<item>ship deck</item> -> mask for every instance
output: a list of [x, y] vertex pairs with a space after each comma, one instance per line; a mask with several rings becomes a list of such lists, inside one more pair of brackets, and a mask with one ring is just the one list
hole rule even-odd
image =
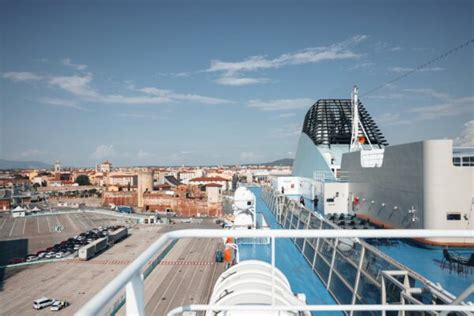
[[[337, 304], [324, 285], [312, 270], [310, 266], [290, 239], [277, 239], [275, 245], [275, 261], [277, 268], [281, 270], [289, 280], [293, 292], [298, 293], [304, 293], [308, 304]], [[239, 245], [241, 260], [258, 259], [271, 263], [271, 247], [268, 245]], [[281, 229], [281, 226], [277, 223], [275, 218], [262, 199], [260, 189], [256, 188], [250, 188], [257, 198], [256, 203], [257, 212], [263, 214], [269, 226], [273, 229]], [[318, 315], [343, 315], [343, 312], [319, 312]]]
[[[406, 240], [399, 240], [390, 245], [373, 245], [378, 249], [425, 278], [435, 283], [439, 283], [443, 288], [452, 294], [457, 296], [463, 292], [467, 287], [474, 283], [474, 269], [470, 269], [467, 273], [460, 273], [446, 268], [442, 268], [441, 264], [443, 257], [442, 248], [438, 247], [425, 247], [414, 242]], [[458, 253], [467, 257], [474, 252], [473, 247], [454, 250]], [[306, 209], [307, 208], [313, 211], [313, 203], [311, 199], [304, 196]], [[287, 195], [288, 198], [299, 201], [301, 195]], [[474, 302], [474, 293], [467, 298], [467, 301]], [[273, 214], [270, 211], [266, 217], [270, 217], [274, 220]], [[260, 197], [260, 189], [253, 192]], [[264, 204], [264, 210], [268, 210]], [[259, 210], [263, 210], [260, 206]]]

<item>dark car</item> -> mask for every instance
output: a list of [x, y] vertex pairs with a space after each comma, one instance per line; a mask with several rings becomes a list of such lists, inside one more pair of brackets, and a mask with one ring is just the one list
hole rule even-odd
[[9, 264], [16, 264], [25, 262], [27, 260], [24, 258], [13, 258], [9, 260]]

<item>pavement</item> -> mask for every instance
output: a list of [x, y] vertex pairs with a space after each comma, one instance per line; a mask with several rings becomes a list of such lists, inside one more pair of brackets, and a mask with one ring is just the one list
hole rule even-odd
[[[202, 224], [190, 223], [182, 223], [170, 225], [135, 225], [131, 228], [129, 237], [89, 261], [72, 260], [34, 265], [22, 268], [7, 268], [4, 272], [4, 276], [0, 288], [0, 315], [55, 315], [59, 312], [51, 312], [48, 308], [38, 311], [32, 308], [33, 300], [45, 296], [70, 302], [70, 306], [58, 313], [65, 315], [71, 315], [78, 310], [126, 267], [132, 261], [163, 233], [170, 230], [192, 228], [219, 228], [212, 220], [204, 220]], [[179, 240], [164, 258], [163, 262], [154, 269], [145, 281], [145, 290], [146, 310], [148, 314], [165, 315], [165, 311], [185, 303], [205, 303], [208, 298], [216, 280], [224, 268], [222, 263], [214, 263], [214, 251], [223, 241], [196, 238]], [[17, 221], [14, 225], [23, 224], [28, 228], [20, 228], [18, 232], [28, 232], [29, 223], [25, 224]], [[12, 223], [7, 223], [7, 232], [16, 230]], [[75, 225], [86, 225], [77, 221]], [[118, 312], [124, 314], [124, 307]], [[39, 226], [41, 230], [48, 225]], [[65, 224], [69, 219], [64, 219]]]

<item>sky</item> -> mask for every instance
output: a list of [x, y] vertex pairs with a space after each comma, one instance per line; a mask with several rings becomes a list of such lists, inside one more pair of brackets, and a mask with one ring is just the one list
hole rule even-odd
[[359, 86], [362, 102], [392, 145], [427, 139], [451, 138], [459, 146], [474, 146], [474, 43], [414, 73], [367, 95], [368, 91], [474, 38], [474, 1], [301, 1], [68, 1], [0, 1], [0, 158], [15, 160], [36, 160], [50, 163], [57, 159], [67, 166], [90, 166], [109, 158], [116, 166], [139, 165], [205, 165], [265, 162], [283, 158], [293, 158], [306, 111], [320, 98], [349, 98], [353, 85]]

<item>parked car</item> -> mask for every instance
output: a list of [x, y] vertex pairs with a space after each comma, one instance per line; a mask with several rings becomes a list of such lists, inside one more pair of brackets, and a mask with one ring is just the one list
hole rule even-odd
[[16, 264], [25, 262], [25, 258], [13, 258], [9, 260], [9, 264]]
[[37, 310], [39, 310], [49, 306], [52, 305], [53, 301], [52, 299], [45, 297], [41, 297], [33, 302], [33, 308]]
[[30, 262], [39, 260], [39, 258], [35, 255], [29, 255], [26, 259], [27, 262]]
[[62, 252], [58, 252], [57, 254], [56, 252], [55, 258], [58, 259], [62, 258], [64, 253]]
[[52, 304], [50, 308], [51, 311], [58, 311], [70, 305], [69, 302], [65, 301], [55, 300]]
[[55, 252], [48, 252], [45, 257], [46, 259], [50, 259], [54, 257], [55, 256]]

